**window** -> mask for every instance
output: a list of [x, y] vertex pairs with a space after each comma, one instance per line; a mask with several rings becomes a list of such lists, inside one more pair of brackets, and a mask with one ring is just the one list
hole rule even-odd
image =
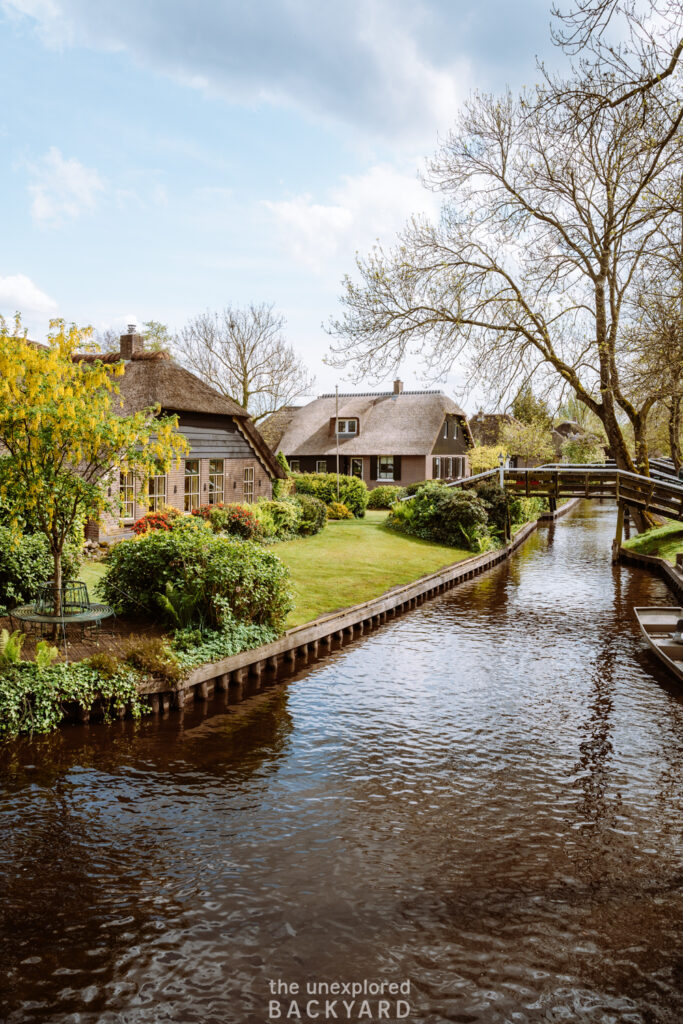
[[149, 496], [149, 511], [157, 511], [166, 504], [166, 479], [165, 475], [156, 475], [149, 478], [148, 486]]
[[453, 438], [457, 438], [458, 436], [458, 424], [454, 420], [453, 425], [452, 434]]
[[300, 460], [296, 459], [291, 459], [293, 460], [289, 460], [289, 464], [291, 472], [300, 472]]
[[394, 456], [378, 456], [378, 480], [394, 480]]
[[327, 473], [327, 460], [317, 460], [316, 463], [316, 473]]
[[442, 474], [441, 463], [441, 458], [435, 457], [433, 460], [433, 479], [440, 479]]
[[451, 479], [453, 474], [452, 471], [452, 458], [448, 457], [443, 459], [443, 465], [444, 477], [447, 479]]
[[363, 462], [362, 458], [351, 458], [351, 475], [356, 477], [363, 480]]
[[184, 508], [186, 512], [190, 512], [199, 507], [200, 480], [199, 467], [199, 460], [185, 460], [185, 467], [184, 494]]
[[133, 519], [135, 516], [135, 481], [134, 474], [130, 472], [128, 473], [120, 473], [120, 497], [122, 505], [122, 513], [124, 519]]
[[250, 503], [254, 501], [254, 467], [245, 467], [244, 472], [243, 495], [244, 502]]
[[355, 435], [358, 431], [358, 419], [339, 419], [337, 422], [337, 433], [341, 435], [344, 434]]
[[444, 423], [443, 428], [443, 437], [444, 439], [448, 438], [448, 422], [447, 419]]
[[208, 502], [210, 506], [224, 502], [224, 464], [223, 460], [209, 460], [209, 491]]

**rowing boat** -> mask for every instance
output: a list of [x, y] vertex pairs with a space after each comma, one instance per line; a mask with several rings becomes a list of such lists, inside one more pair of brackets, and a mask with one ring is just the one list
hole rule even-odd
[[635, 607], [634, 612], [644, 636], [655, 655], [683, 682], [683, 608], [675, 606], [653, 606], [651, 607]]

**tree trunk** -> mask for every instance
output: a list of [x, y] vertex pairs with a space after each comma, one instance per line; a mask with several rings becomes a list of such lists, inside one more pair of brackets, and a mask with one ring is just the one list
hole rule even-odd
[[54, 572], [53, 575], [53, 595], [54, 613], [56, 616], [61, 615], [62, 611], [62, 550], [57, 551], [53, 551]]
[[674, 464], [675, 473], [678, 473], [683, 463], [683, 453], [681, 449], [681, 408], [682, 400], [680, 396], [673, 396], [670, 404], [668, 426], [671, 458]]

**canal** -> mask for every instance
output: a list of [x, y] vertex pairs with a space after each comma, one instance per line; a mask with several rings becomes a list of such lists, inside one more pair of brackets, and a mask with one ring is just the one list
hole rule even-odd
[[369, 982], [366, 996], [341, 994], [327, 1019], [379, 1019], [374, 984], [385, 982], [391, 1020], [496, 1024], [535, 1022], [645, 1023], [683, 1020], [680, 966], [682, 895], [683, 691], [656, 666], [637, 634], [630, 609], [640, 603], [672, 603], [664, 585], [639, 570], [609, 564], [615, 510], [586, 502], [565, 520], [541, 530], [507, 563], [390, 623], [262, 695], [228, 711], [219, 703], [162, 720], [73, 727], [34, 742], [24, 741], [0, 749], [1, 926], [0, 1019], [10, 1024], [151, 1024], [160, 1021], [214, 1024], [306, 1019], [306, 986]]

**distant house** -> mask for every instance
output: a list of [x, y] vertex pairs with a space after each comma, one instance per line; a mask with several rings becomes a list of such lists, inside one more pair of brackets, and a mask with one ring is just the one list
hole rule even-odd
[[377, 393], [343, 393], [338, 396], [338, 415], [335, 394], [324, 394], [303, 407], [288, 407], [268, 419], [261, 428], [273, 451], [283, 451], [293, 471], [310, 472], [336, 472], [338, 449], [340, 473], [363, 478], [370, 488], [383, 484], [406, 484], [432, 478], [454, 479], [469, 475], [468, 452], [473, 443], [466, 416], [462, 409], [441, 391], [404, 391], [402, 382], [397, 380], [392, 391]]
[[219, 393], [173, 361], [166, 352], [147, 352], [141, 335], [130, 333], [120, 338], [120, 351], [103, 355], [77, 355], [77, 359], [87, 361], [125, 362], [125, 372], [116, 382], [123, 404], [120, 415], [129, 415], [158, 403], [162, 414], [177, 414], [179, 430], [189, 442], [190, 450], [179, 466], [145, 480], [137, 480], [132, 473], [115, 473], [109, 496], [120, 494], [123, 504], [123, 526], [118, 516], [105, 515], [101, 523], [88, 525], [88, 536], [92, 539], [112, 540], [121, 537], [147, 509], [154, 510], [166, 505], [188, 513], [203, 504], [217, 504], [221, 502], [249, 502], [272, 495], [272, 478], [284, 478], [283, 471], [244, 408]]
[[[504, 427], [509, 424], [514, 424], [519, 422], [515, 417], [508, 413], [485, 413], [481, 410], [469, 419], [469, 425], [475, 442], [480, 445], [495, 447], [502, 444], [501, 435]], [[561, 449], [564, 442], [569, 439], [574, 439], [584, 434], [583, 429], [575, 421], [565, 421], [551, 428], [551, 438], [557, 460], [561, 459]], [[523, 468], [532, 467], [540, 464], [541, 460], [525, 460], [513, 452], [509, 452], [511, 463], [514, 468]]]

